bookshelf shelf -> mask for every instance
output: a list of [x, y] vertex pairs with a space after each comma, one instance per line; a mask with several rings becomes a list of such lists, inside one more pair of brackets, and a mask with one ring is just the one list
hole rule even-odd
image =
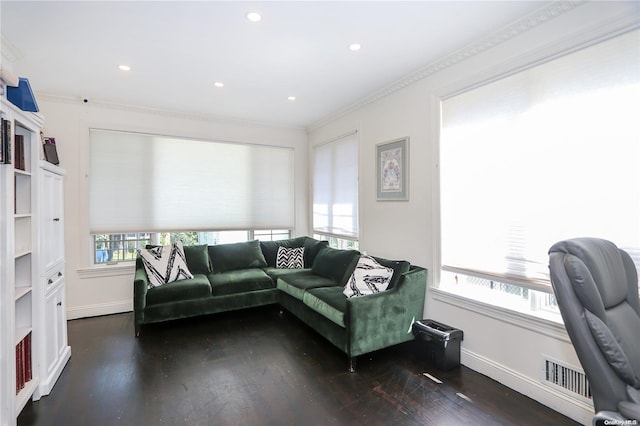
[[30, 327], [20, 327], [16, 329], [15, 341], [15, 345], [19, 344], [31, 331], [32, 333], [32, 328]]
[[22, 249], [20, 252], [16, 252], [15, 254], [15, 258], [16, 260], [22, 258], [31, 254], [31, 250], [29, 249]]
[[23, 297], [31, 293], [32, 289], [32, 287], [16, 287], [15, 294], [15, 300], [17, 301]]

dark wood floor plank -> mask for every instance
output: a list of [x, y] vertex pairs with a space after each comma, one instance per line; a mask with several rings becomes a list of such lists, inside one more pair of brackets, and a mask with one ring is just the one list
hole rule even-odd
[[[17, 420], [19, 426], [38, 425], [302, 425], [572, 425], [576, 423], [554, 411], [464, 366], [444, 373], [427, 364], [419, 342], [410, 342], [358, 358], [357, 373], [348, 373], [346, 356], [309, 328], [290, 315], [279, 315], [276, 307], [261, 308], [145, 326], [139, 339], [133, 337], [133, 317], [131, 313], [69, 321], [69, 340], [72, 347], [72, 357], [51, 394], [37, 402], [29, 402]], [[424, 376], [424, 371], [444, 381], [439, 385]]]

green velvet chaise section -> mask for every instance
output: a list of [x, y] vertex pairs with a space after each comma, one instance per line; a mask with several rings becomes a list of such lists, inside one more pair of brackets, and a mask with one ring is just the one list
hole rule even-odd
[[288, 310], [343, 351], [352, 359], [363, 354], [408, 341], [414, 339], [410, 328], [414, 321], [422, 319], [426, 292], [427, 270], [417, 266], [410, 266], [408, 271], [400, 274], [396, 285], [390, 290], [366, 296], [347, 298], [342, 293], [342, 287], [320, 287], [308, 289], [301, 300], [288, 294], [280, 293], [280, 303]]

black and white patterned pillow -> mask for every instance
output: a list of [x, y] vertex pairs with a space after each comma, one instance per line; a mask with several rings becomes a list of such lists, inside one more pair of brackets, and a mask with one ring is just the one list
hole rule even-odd
[[276, 268], [283, 269], [300, 269], [304, 268], [304, 247], [291, 248], [279, 246], [276, 258]]
[[148, 289], [155, 288], [174, 281], [193, 278], [193, 276], [187, 266], [182, 242], [179, 241], [171, 245], [161, 246], [145, 249], [140, 249], [139, 253], [147, 273], [149, 283]]
[[359, 260], [357, 265], [353, 273], [347, 282], [343, 292], [348, 298], [367, 295], [381, 292], [386, 290], [390, 283], [394, 272], [393, 268], [388, 268], [381, 265], [374, 259], [370, 256], [362, 255]]

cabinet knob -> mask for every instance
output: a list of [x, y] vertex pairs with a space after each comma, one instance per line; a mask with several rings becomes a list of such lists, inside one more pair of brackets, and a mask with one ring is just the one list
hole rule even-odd
[[57, 306], [62, 306], [62, 302], [60, 300], [57, 304]]
[[62, 272], [58, 272], [58, 277], [61, 277], [62, 276]]
[[60, 218], [54, 218], [53, 221], [59, 222], [60, 220]]
[[53, 283], [52, 279], [48, 279], [48, 283], [49, 285]]

